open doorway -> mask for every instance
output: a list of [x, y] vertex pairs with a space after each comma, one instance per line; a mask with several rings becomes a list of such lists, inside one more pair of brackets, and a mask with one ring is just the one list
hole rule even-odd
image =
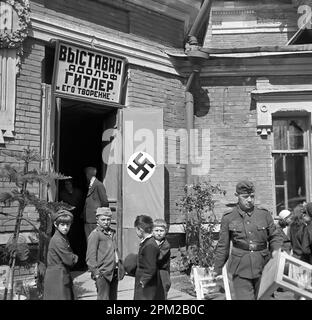
[[59, 188], [59, 199], [67, 202], [71, 201], [76, 208], [73, 212], [74, 216], [74, 220], [68, 236], [70, 244], [75, 254], [79, 255], [79, 259], [76, 268], [78, 270], [86, 268], [85, 259], [87, 245], [84, 232], [84, 223], [82, 217], [82, 213], [86, 195], [88, 188], [87, 181], [84, 174], [84, 168], [90, 166], [97, 168], [97, 178], [101, 181], [105, 179], [106, 168], [103, 164], [102, 157], [102, 151], [103, 147], [102, 136], [104, 130], [112, 123], [112, 118], [116, 119], [116, 110], [102, 105], [96, 105], [89, 103], [84, 103], [70, 100], [62, 99], [61, 105], [59, 159], [59, 172], [67, 176], [71, 176], [75, 192], [70, 195], [65, 191], [65, 181], [61, 181]]

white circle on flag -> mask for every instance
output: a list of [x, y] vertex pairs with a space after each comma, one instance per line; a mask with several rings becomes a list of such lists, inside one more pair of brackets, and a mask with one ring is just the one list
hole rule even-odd
[[154, 173], [156, 168], [156, 164], [152, 156], [145, 152], [141, 151], [134, 153], [129, 159], [127, 163], [127, 171], [130, 177], [139, 182], [144, 182], [148, 180], [153, 174]]

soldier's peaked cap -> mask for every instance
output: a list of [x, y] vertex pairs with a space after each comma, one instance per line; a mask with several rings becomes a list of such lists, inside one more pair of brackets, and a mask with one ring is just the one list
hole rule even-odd
[[247, 180], [241, 180], [243, 181], [239, 181], [236, 186], [236, 193], [239, 194], [249, 194], [254, 192], [255, 190], [255, 188], [252, 182]]

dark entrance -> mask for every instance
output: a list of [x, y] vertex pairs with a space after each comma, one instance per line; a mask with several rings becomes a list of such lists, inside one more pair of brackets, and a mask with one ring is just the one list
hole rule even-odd
[[79, 261], [75, 269], [85, 269], [85, 264], [86, 242], [85, 238], [83, 221], [81, 217], [83, 209], [86, 193], [88, 188], [86, 179], [84, 173], [84, 167], [91, 166], [97, 168], [97, 178], [102, 182], [105, 175], [106, 168], [103, 164], [102, 157], [102, 134], [105, 129], [106, 120], [116, 113], [116, 111], [104, 106], [85, 103], [62, 99], [61, 108], [59, 159], [59, 172], [73, 178], [74, 193], [70, 195], [64, 191], [64, 181], [61, 181], [59, 187], [59, 200], [66, 200], [71, 201], [76, 208], [73, 212], [74, 216], [74, 221], [68, 236], [72, 249], [79, 257]]

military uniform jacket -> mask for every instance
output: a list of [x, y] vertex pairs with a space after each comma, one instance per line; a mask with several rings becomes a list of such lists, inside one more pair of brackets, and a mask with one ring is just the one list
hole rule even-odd
[[[272, 217], [269, 211], [260, 207], [255, 207], [252, 212], [246, 213], [237, 206], [229, 212], [224, 214], [221, 221], [220, 237], [216, 251], [215, 264], [215, 271], [221, 275], [222, 268], [229, 258], [228, 267], [228, 271], [233, 275], [237, 275], [244, 278], [253, 279], [260, 277], [264, 266], [270, 258], [270, 251], [277, 250], [282, 246], [283, 240], [281, 234], [277, 229]], [[263, 246], [264, 249], [257, 251], [246, 250], [238, 247], [254, 246], [252, 245]], [[232, 247], [229, 259], [230, 247], [232, 241]]]

